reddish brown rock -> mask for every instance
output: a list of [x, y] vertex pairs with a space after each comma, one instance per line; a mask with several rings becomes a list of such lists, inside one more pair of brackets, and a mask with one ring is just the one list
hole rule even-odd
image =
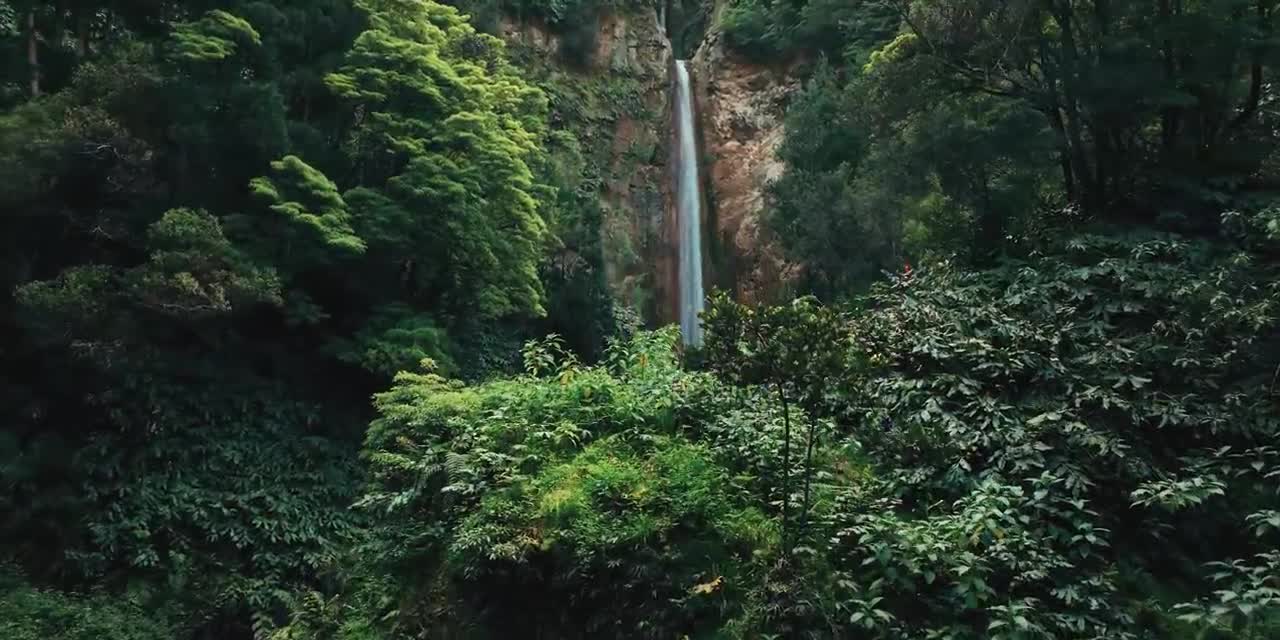
[[720, 244], [711, 254], [720, 258], [707, 266], [711, 283], [734, 291], [737, 298], [747, 302], [767, 302], [783, 295], [798, 273], [797, 267], [784, 261], [776, 243], [762, 223], [767, 183], [780, 177], [786, 166], [775, 155], [784, 138], [783, 117], [788, 99], [801, 87], [791, 67], [752, 64], [728, 52], [721, 33], [713, 28], [699, 48], [693, 65], [699, 96], [709, 198], [715, 240]]

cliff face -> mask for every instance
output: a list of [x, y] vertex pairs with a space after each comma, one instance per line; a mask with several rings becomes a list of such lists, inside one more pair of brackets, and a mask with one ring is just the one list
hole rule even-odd
[[[678, 252], [671, 166], [673, 145], [671, 68], [673, 51], [659, 10], [603, 14], [598, 19], [585, 58], [569, 61], [563, 54], [564, 37], [535, 22], [502, 22], [500, 31], [552, 91], [556, 124], [573, 132], [580, 142], [588, 176], [583, 187], [596, 190], [603, 211], [602, 238], [608, 282], [619, 303], [638, 309], [651, 325], [676, 322], [678, 298]], [[784, 294], [798, 269], [785, 261], [762, 223], [767, 184], [781, 175], [785, 167], [775, 154], [784, 137], [783, 116], [789, 98], [801, 86], [790, 68], [755, 65], [730, 53], [716, 24], [724, 2], [719, 0], [708, 20], [711, 26], [698, 45], [691, 64], [698, 109], [705, 200], [704, 265], [707, 286], [728, 290], [746, 302], [768, 302]]]
[[523, 48], [526, 66], [538, 73], [552, 96], [554, 125], [571, 131], [579, 141], [584, 171], [583, 188], [597, 192], [603, 213], [601, 227], [607, 279], [618, 302], [638, 310], [650, 323], [663, 324], [672, 320], [677, 250], [667, 219], [670, 184], [668, 168], [671, 48], [657, 10], [626, 13], [603, 12], [597, 20], [585, 58], [570, 60], [563, 55], [563, 37], [535, 22], [505, 21], [499, 26], [503, 37], [516, 48]]
[[747, 302], [768, 302], [783, 294], [797, 275], [797, 266], [787, 263], [762, 223], [767, 184], [781, 175], [786, 166], [776, 156], [785, 135], [783, 118], [788, 100], [801, 86], [791, 67], [764, 66], [745, 62], [730, 52], [719, 29], [713, 25], [692, 60], [699, 98], [705, 162], [705, 182], [710, 208], [708, 227], [713, 237], [708, 266], [709, 285], [733, 291], [738, 299]]
[[500, 34], [507, 42], [530, 47], [545, 56], [545, 61], [588, 75], [608, 72], [621, 73], [642, 78], [655, 77], [659, 80], [664, 80], [671, 54], [671, 47], [655, 10], [633, 13], [603, 13], [597, 18], [589, 56], [583, 60], [572, 62], [561, 59], [563, 37], [538, 20], [518, 21], [508, 16], [503, 18], [499, 25]]

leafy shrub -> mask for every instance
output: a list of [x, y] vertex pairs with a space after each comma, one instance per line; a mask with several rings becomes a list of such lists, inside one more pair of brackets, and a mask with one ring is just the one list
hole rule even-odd
[[34, 588], [0, 566], [0, 637], [11, 640], [171, 640], [175, 631], [138, 604], [125, 598], [114, 598], [101, 595], [81, 596]]
[[[288, 629], [314, 638], [326, 612], [343, 611], [327, 628], [358, 627], [389, 615], [374, 626], [388, 633], [410, 635], [414, 629], [466, 630], [470, 637], [525, 635], [533, 629], [559, 637], [601, 635], [654, 638], [714, 631], [742, 613], [758, 595], [753, 588], [778, 546], [778, 526], [742, 483], [724, 482], [731, 473], [711, 447], [680, 437], [680, 425], [700, 413], [688, 407], [684, 392], [712, 384], [708, 375], [681, 371], [676, 354], [677, 333], [670, 329], [612, 346], [601, 366], [583, 367], [557, 339], [531, 344], [524, 351], [526, 375], [468, 387], [431, 373], [401, 373], [394, 388], [377, 398], [381, 416], [370, 428], [365, 448], [374, 484], [358, 504], [376, 519], [369, 538], [357, 545], [359, 561], [343, 570], [346, 587], [334, 607], [322, 607], [328, 596], [307, 600]], [[694, 398], [716, 397], [704, 391]]]
[[[527, 485], [489, 495], [460, 525], [449, 551], [449, 563], [464, 576], [467, 592], [492, 607], [489, 615], [512, 633], [531, 626], [553, 632], [559, 637], [625, 636], [658, 638], [716, 628], [741, 605], [755, 580], [756, 558], [774, 551], [779, 536], [774, 522], [749, 504], [743, 491], [724, 481], [726, 473], [706, 448], [658, 437], [637, 442], [620, 435], [594, 443], [572, 458], [533, 477]], [[520, 594], [507, 601], [492, 595], [499, 592]], [[655, 600], [670, 603], [657, 610], [650, 606]]]
[[842, 315], [806, 299], [775, 309], [750, 309], [719, 298], [709, 309], [705, 359], [721, 376], [683, 370], [673, 329], [614, 345], [598, 366], [583, 366], [557, 338], [526, 345], [524, 375], [470, 387], [430, 373], [403, 373], [379, 402], [364, 450], [373, 483], [360, 502], [375, 524], [340, 566], [338, 594], [302, 597], [287, 638], [400, 637], [609, 636], [613, 637], [994, 638], [1268, 637], [1276, 623], [1274, 537], [1280, 530], [1275, 403], [1266, 385], [1280, 361], [1271, 270], [1256, 268], [1249, 245], [1144, 234], [1079, 236], [1049, 248], [1035, 260], [969, 273], [938, 264], [882, 285], [858, 314]]
[[[306, 420], [316, 418], [315, 408], [278, 398], [252, 398], [247, 392], [231, 401], [231, 395], [180, 393], [178, 397], [163, 397], [167, 389], [158, 384], [151, 392], [164, 401], [149, 408], [129, 407], [118, 410], [164, 420], [165, 430], [153, 434], [143, 446], [132, 445], [130, 436], [101, 435], [78, 454], [78, 463], [86, 473], [81, 490], [86, 499], [88, 540], [67, 552], [82, 575], [101, 579], [116, 587], [113, 576], [124, 566], [131, 576], [153, 578], [157, 600], [179, 604], [193, 616], [180, 622], [189, 628], [256, 616], [269, 618], [288, 602], [282, 594], [309, 584], [334, 561], [355, 530], [358, 515], [348, 510], [357, 490], [355, 462], [341, 451], [340, 441], [305, 429]], [[234, 405], [236, 410], [211, 408], [219, 403]], [[198, 416], [200, 426], [183, 423]]]
[[[1214, 579], [1232, 594], [1192, 608], [1185, 619], [1195, 621], [1253, 614], [1265, 621], [1267, 558], [1236, 561], [1268, 549], [1264, 539], [1247, 536], [1245, 522], [1268, 523], [1278, 495], [1264, 478], [1274, 468], [1266, 446], [1278, 434], [1274, 399], [1260, 382], [1274, 373], [1277, 361], [1275, 291], [1265, 284], [1273, 275], [1230, 246], [1161, 235], [1076, 237], [1033, 262], [1012, 261], [999, 269], [959, 274], [942, 266], [900, 281], [873, 297], [874, 308], [851, 326], [861, 351], [876, 364], [859, 399], [863, 443], [874, 455], [891, 503], [851, 502], [837, 535], [866, 608], [859, 620], [882, 637], [933, 633], [1009, 637], [1073, 637], [1077, 634], [1135, 638], [1138, 601], [1117, 601], [1122, 575], [1137, 566], [1184, 596], [1211, 589], [1201, 563], [1216, 561]], [[1167, 615], [1180, 596], [1165, 594], [1152, 605]], [[966, 612], [947, 621], [948, 611]], [[1248, 610], [1233, 609], [1237, 598]]]

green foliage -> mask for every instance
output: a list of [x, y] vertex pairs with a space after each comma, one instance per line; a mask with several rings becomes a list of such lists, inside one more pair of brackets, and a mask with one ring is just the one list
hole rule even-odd
[[[712, 449], [677, 435], [685, 404], [669, 390], [711, 384], [704, 375], [681, 372], [675, 358], [676, 332], [669, 330], [613, 347], [604, 366], [581, 366], [556, 339], [526, 347], [526, 376], [469, 387], [429, 373], [401, 373], [394, 388], [376, 399], [382, 415], [370, 428], [365, 451], [374, 482], [360, 503], [377, 521], [348, 576], [346, 615], [329, 626], [339, 628], [375, 620], [389, 637], [408, 637], [420, 628], [434, 635], [465, 631], [475, 637], [541, 633], [569, 638], [601, 634], [647, 637], [711, 633], [750, 604], [753, 579], [778, 546], [778, 529], [738, 484], [724, 482], [727, 472]], [[291, 628], [317, 628], [315, 616], [302, 615]], [[397, 576], [390, 584], [375, 581], [378, 574]], [[655, 610], [654, 599], [671, 604]]]
[[382, 309], [350, 341], [346, 341], [337, 346], [339, 358], [358, 365], [367, 370], [391, 378], [398, 372], [414, 370], [426, 362], [446, 373], [453, 372], [457, 367], [451, 355], [452, 348], [447, 333], [435, 324], [430, 316], [413, 312], [412, 308], [402, 305], [391, 305]]
[[525, 348], [526, 376], [469, 388], [432, 374], [401, 374], [396, 388], [378, 398], [382, 416], [371, 428], [365, 451], [376, 482], [360, 504], [379, 517], [361, 557], [379, 559], [371, 574], [394, 576], [390, 585], [350, 568], [340, 626], [387, 616], [388, 634], [447, 627], [479, 637], [517, 634], [748, 637], [771, 633], [789, 637], [1142, 637], [1150, 629], [1265, 638], [1274, 624], [1274, 572], [1266, 536], [1274, 536], [1276, 457], [1270, 443], [1280, 422], [1265, 386], [1276, 366], [1273, 271], [1259, 266], [1245, 244], [1150, 234], [1081, 236], [1050, 247], [1033, 262], [1012, 262], [978, 273], [933, 266], [880, 287], [861, 314], [845, 316], [805, 298], [785, 307], [752, 309], [719, 298], [708, 308], [706, 360], [732, 387], [707, 374], [683, 373], [672, 358], [673, 335], [647, 336], [612, 350], [601, 367], [581, 366], [556, 339]]
[[152, 407], [116, 406], [121, 421], [155, 420], [156, 433], [144, 447], [130, 446], [132, 437], [98, 437], [80, 455], [80, 465], [91, 472], [83, 481], [87, 506], [95, 516], [89, 521], [89, 545], [70, 554], [88, 575], [110, 575], [114, 566], [127, 566], [135, 578], [151, 575], [193, 612], [211, 600], [230, 611], [269, 614], [282, 604], [280, 597], [331, 564], [344, 540], [351, 536], [357, 521], [355, 515], [338, 508], [352, 501], [357, 477], [353, 462], [334, 441], [302, 425], [316, 418], [316, 407], [290, 404], [285, 397], [253, 397], [250, 389], [234, 395], [232, 382], [222, 381], [226, 396], [193, 394], [176, 389], [156, 388]]
[[787, 253], [805, 265], [803, 288], [829, 300], [863, 291], [885, 271], [899, 271], [904, 263], [934, 256], [952, 257], [968, 264], [988, 264], [997, 253], [1021, 251], [1037, 230], [1035, 212], [1057, 202], [1047, 175], [1053, 170], [1051, 134], [1037, 112], [985, 96], [950, 99], [938, 94], [939, 86], [914, 80], [934, 71], [924, 60], [913, 59], [890, 66], [875, 64], [863, 75], [850, 76], [832, 65], [821, 65], [786, 114], [788, 135], [779, 152], [789, 170], [770, 187], [767, 219]]
[[[657, 438], [638, 446], [617, 436], [598, 441], [560, 465], [549, 468], [531, 479], [528, 486], [488, 497], [459, 525], [448, 559], [483, 594], [505, 585], [537, 591], [549, 577], [552, 585], [569, 582], [558, 588], [542, 586], [538, 599], [549, 604], [567, 600], [555, 614], [566, 622], [538, 625], [561, 635], [625, 634], [631, 637], [665, 637], [674, 629], [714, 628], [718, 618], [739, 603], [752, 581], [750, 555], [764, 553], [777, 544], [777, 530], [767, 517], [746, 505], [742, 492], [723, 482], [725, 472], [703, 448]], [[656, 611], [647, 606], [657, 597], [672, 604]], [[502, 624], [514, 632], [523, 621], [511, 620]], [[550, 566], [542, 571], [529, 571], [528, 566]]]
[[[264, 637], [347, 549], [359, 515], [349, 510], [357, 480], [356, 444], [370, 413], [369, 395], [427, 358], [446, 372], [482, 378], [503, 367], [544, 313], [549, 224], [560, 204], [544, 180], [545, 97], [508, 63], [503, 42], [477, 33], [456, 10], [434, 2], [235, 1], [216, 7], [167, 1], [147, 7], [134, 3], [22, 4], [9, 17], [34, 13], [42, 97], [27, 100], [26, 28], [0, 29], [0, 47], [21, 71], [19, 100], [7, 90], [17, 76], [0, 67], [0, 174], [6, 185], [0, 204], [0, 449], [0, 544], [40, 588], [96, 586], [109, 598], [128, 592], [171, 614], [176, 637]], [[598, 292], [584, 304], [608, 304]], [[603, 341], [606, 329], [580, 343]]]
[[728, 44], [742, 55], [759, 62], [776, 62], [802, 52], [823, 53], [844, 57], [855, 62], [862, 60], [884, 39], [893, 35], [899, 28], [899, 18], [896, 8], [890, 3], [867, 0], [799, 0], [734, 0], [726, 6], [721, 22]]
[[[1117, 572], [1134, 562], [1171, 583], [1201, 580], [1196, 563], [1252, 547], [1242, 528], [1253, 504], [1274, 502], [1275, 490], [1263, 488], [1257, 454], [1226, 455], [1233, 447], [1251, 450], [1273, 438], [1278, 423], [1268, 391], [1257, 386], [1275, 366], [1272, 274], [1244, 254], [1172, 236], [1080, 237], [1039, 259], [973, 275], [935, 268], [881, 291], [874, 309], [853, 325], [860, 349], [882, 370], [866, 378], [863, 443], [881, 459], [882, 475], [895, 485], [902, 517], [856, 516], [842, 535], [853, 562], [888, 563], [911, 582], [868, 595], [889, 617], [869, 625], [886, 633], [995, 633], [998, 628], [1057, 637], [1085, 627], [1112, 638], [1135, 633], [1131, 607], [1117, 606]], [[929, 561], [910, 555], [918, 545], [897, 537], [914, 531], [914, 525], [955, 527], [951, 534], [914, 532], [910, 535], [953, 537], [967, 544], [930, 551]], [[985, 611], [985, 617], [959, 622], [964, 631], [935, 626], [942, 613], [959, 608]], [[938, 593], [938, 612], [921, 611], [921, 590]], [[1234, 542], [1211, 549], [1196, 546], [1201, 536]], [[1214, 518], [1188, 527], [1211, 508]], [[1219, 470], [1189, 477], [1185, 470]], [[970, 513], [979, 498], [989, 506]]]
[[1214, 590], [1213, 595], [1198, 602], [1185, 604], [1179, 607], [1179, 620], [1225, 632], [1230, 629], [1242, 638], [1271, 638], [1280, 628], [1280, 598], [1274, 585], [1280, 573], [1280, 559], [1275, 551], [1268, 551], [1251, 560], [1238, 560], [1212, 563], [1210, 567], [1213, 571], [1210, 577], [1218, 588]]
[[[927, 441], [944, 446], [937, 460], [952, 459], [944, 468], [991, 450], [993, 439], [1024, 452], [1018, 457], [999, 457], [997, 472], [1058, 466], [1051, 461], [1058, 456], [1071, 457], [1069, 485], [1082, 490], [1094, 483], [1084, 475], [1112, 469], [1109, 486], [1148, 480], [1158, 468], [1105, 464], [1104, 459], [1131, 451], [1168, 456], [1267, 433], [1274, 425], [1265, 400], [1232, 388], [1251, 383], [1266, 355], [1250, 347], [1273, 321], [1271, 292], [1258, 286], [1268, 276], [1242, 254], [1217, 254], [1212, 246], [1175, 237], [1145, 237], [1086, 237], [1069, 242], [1060, 253], [976, 276], [956, 276], [941, 268], [903, 286], [901, 302], [869, 316], [861, 337], [873, 359], [890, 357], [889, 366], [911, 368], [912, 379], [885, 378], [872, 388], [886, 406], [919, 405], [918, 414], [904, 410], [891, 433], [918, 447]], [[1108, 428], [1116, 420], [1171, 430], [1172, 437]], [[944, 401], [914, 391], [916, 378], [942, 386]], [[1001, 390], [987, 405], [981, 401], [984, 386]], [[1047, 437], [1052, 450], [1033, 446]], [[1026, 412], [1025, 417], [1009, 414], [1006, 406]]]
[[262, 303], [279, 304], [279, 283], [272, 272], [254, 266], [226, 239], [217, 220], [205, 212], [178, 209], [169, 211], [148, 228], [146, 236], [149, 259], [144, 263], [121, 272], [102, 265], [72, 267], [53, 280], [27, 283], [16, 291], [16, 298], [35, 330], [46, 332], [53, 341], [60, 336], [77, 338], [83, 344], [98, 335], [99, 341], [119, 340], [118, 331], [128, 331], [128, 326], [107, 318], [154, 313], [179, 319], [232, 313], [247, 305]]
[[139, 603], [98, 595], [84, 597], [37, 589], [6, 571], [0, 575], [0, 634], [11, 640], [47, 640], [54, 637], [63, 640], [167, 640], [173, 638], [172, 629], [150, 615]]
[[228, 314], [259, 303], [279, 303], [279, 282], [271, 272], [256, 267], [224, 237], [218, 221], [204, 211], [177, 209], [168, 211], [147, 230], [148, 261], [128, 270], [116, 270], [104, 265], [77, 266], [60, 274], [56, 279], [22, 285], [15, 294], [27, 322], [36, 335], [44, 334], [48, 340], [75, 339], [78, 348], [95, 351], [123, 338], [132, 323], [145, 323], [147, 316], [153, 314], [177, 320]]
[[457, 3], [467, 12], [482, 11], [488, 8], [498, 8], [505, 12], [518, 18], [538, 18], [556, 26], [571, 26], [581, 24], [587, 24], [594, 27], [593, 23], [600, 11], [614, 9], [653, 6], [652, 0], [471, 0]]
[[[777, 307], [747, 307], [719, 295], [706, 311], [707, 347], [682, 353], [675, 329], [635, 333], [632, 311], [612, 304], [605, 264], [643, 291], [644, 255], [607, 195], [622, 186], [657, 212], [663, 128], [642, 77], [597, 74], [481, 33], [456, 7], [423, 0], [234, 0], [218, 5], [164, 1], [0, 6], [0, 257], [0, 548], [0, 635], [22, 638], [365, 640], [443, 638], [1274, 638], [1280, 625], [1276, 547], [1280, 533], [1276, 209], [1265, 191], [1273, 180], [1271, 3], [868, 2], [743, 0], [719, 5], [727, 44], [775, 63], [818, 60], [787, 114], [783, 175], [769, 190], [767, 221], [815, 294]], [[592, 53], [602, 11], [656, 8], [654, 2], [492, 1], [455, 4], [548, 25], [575, 59]], [[675, 45], [686, 52], [699, 24], [673, 25]], [[704, 15], [710, 4], [678, 2], [675, 21]], [[639, 132], [625, 151], [614, 143], [622, 129]], [[530, 332], [558, 334], [517, 346]]]
[[451, 2], [471, 17], [473, 23], [488, 31], [496, 31], [498, 21], [503, 18], [512, 18], [518, 21], [533, 21], [544, 25], [557, 34], [560, 39], [559, 55], [562, 60], [574, 66], [583, 67], [595, 53], [599, 28], [598, 20], [608, 13], [646, 9], [653, 11], [657, 4], [656, 0], [455, 0]]
[[269, 235], [276, 241], [301, 253], [308, 244], [319, 246], [311, 251], [318, 256], [310, 260], [286, 257], [288, 262], [301, 262], [308, 265], [325, 260], [324, 251], [332, 251], [341, 254], [359, 254], [365, 252], [366, 244], [353, 231], [346, 205], [338, 191], [337, 186], [323, 174], [295, 156], [288, 156], [271, 164], [272, 176], [255, 178], [250, 184], [251, 192], [290, 225], [296, 226], [302, 233], [293, 232], [288, 228]]
[[241, 45], [261, 45], [261, 37], [251, 24], [242, 18], [221, 10], [211, 10], [199, 20], [194, 22], [175, 25], [172, 37], [172, 55], [177, 59], [189, 62], [213, 62], [220, 61], [235, 55]]
[[[544, 313], [543, 290], [537, 271], [547, 226], [534, 195], [534, 178], [527, 162], [537, 154], [546, 105], [543, 93], [521, 81], [501, 59], [502, 42], [477, 32], [452, 8], [432, 3], [369, 2], [370, 28], [358, 37], [340, 70], [326, 77], [330, 88], [368, 114], [348, 142], [349, 153], [366, 174], [360, 189], [347, 196], [358, 230], [382, 263], [408, 267], [418, 286], [432, 289], [453, 312], [476, 312], [486, 317]], [[477, 49], [492, 53], [492, 66], [470, 52]]]
[[279, 285], [274, 274], [251, 263], [224, 237], [217, 219], [204, 212], [181, 209], [168, 211], [147, 230], [147, 242], [151, 257], [146, 264], [127, 273], [124, 278], [143, 306], [170, 314], [223, 313], [231, 311], [240, 303], [265, 302], [279, 304]]
[[1001, 638], [1046, 637], [1136, 637], [1129, 615], [1117, 602], [1117, 588], [1107, 573], [1098, 569], [1108, 550], [1110, 532], [1095, 525], [1095, 513], [1048, 475], [1017, 485], [993, 479], [983, 481], [953, 504], [936, 503], [922, 518], [894, 513], [904, 506], [894, 501], [864, 505], [868, 512], [855, 515], [837, 533], [835, 541], [847, 555], [850, 624], [872, 637], [978, 637]]
[[[845, 342], [840, 315], [808, 298], [797, 299], [788, 305], [752, 309], [735, 303], [723, 294], [715, 295], [703, 317], [710, 339], [704, 353], [707, 365], [733, 384], [772, 386], [777, 399], [783, 422], [780, 489], [783, 533], [792, 535], [789, 508], [792, 501], [791, 471], [792, 427], [791, 403], [798, 403], [802, 409], [816, 409], [830, 380], [845, 370], [849, 359], [840, 345]], [[797, 518], [801, 529], [807, 524], [811, 504], [815, 449], [818, 445], [820, 421], [812, 414], [806, 416], [801, 501]]]
[[798, 288], [831, 301], [860, 293], [884, 271], [897, 271], [906, 263], [944, 256], [969, 266], [991, 266], [1000, 254], [1022, 255], [1044, 235], [1085, 222], [1136, 224], [1178, 232], [1216, 233], [1225, 208], [1254, 212], [1268, 207], [1273, 196], [1275, 146], [1262, 88], [1274, 65], [1270, 2], [1155, 3], [1122, 1], [1099, 4], [987, 2], [858, 2], [742, 0], [728, 4], [722, 18], [726, 41], [737, 53], [763, 61], [819, 59], [806, 88], [788, 108], [785, 139], [780, 155], [788, 169], [771, 188], [767, 220], [790, 258], [804, 267]]

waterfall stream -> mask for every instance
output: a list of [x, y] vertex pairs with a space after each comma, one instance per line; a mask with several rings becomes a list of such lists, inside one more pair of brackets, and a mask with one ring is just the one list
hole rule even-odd
[[678, 140], [678, 164], [676, 174], [677, 207], [676, 211], [679, 234], [679, 315], [684, 344], [698, 347], [702, 342], [702, 330], [699, 319], [705, 303], [703, 286], [701, 225], [702, 221], [702, 198], [699, 174], [698, 147], [694, 122], [695, 104], [686, 60], [676, 60], [675, 65], [676, 83], [675, 112]]

